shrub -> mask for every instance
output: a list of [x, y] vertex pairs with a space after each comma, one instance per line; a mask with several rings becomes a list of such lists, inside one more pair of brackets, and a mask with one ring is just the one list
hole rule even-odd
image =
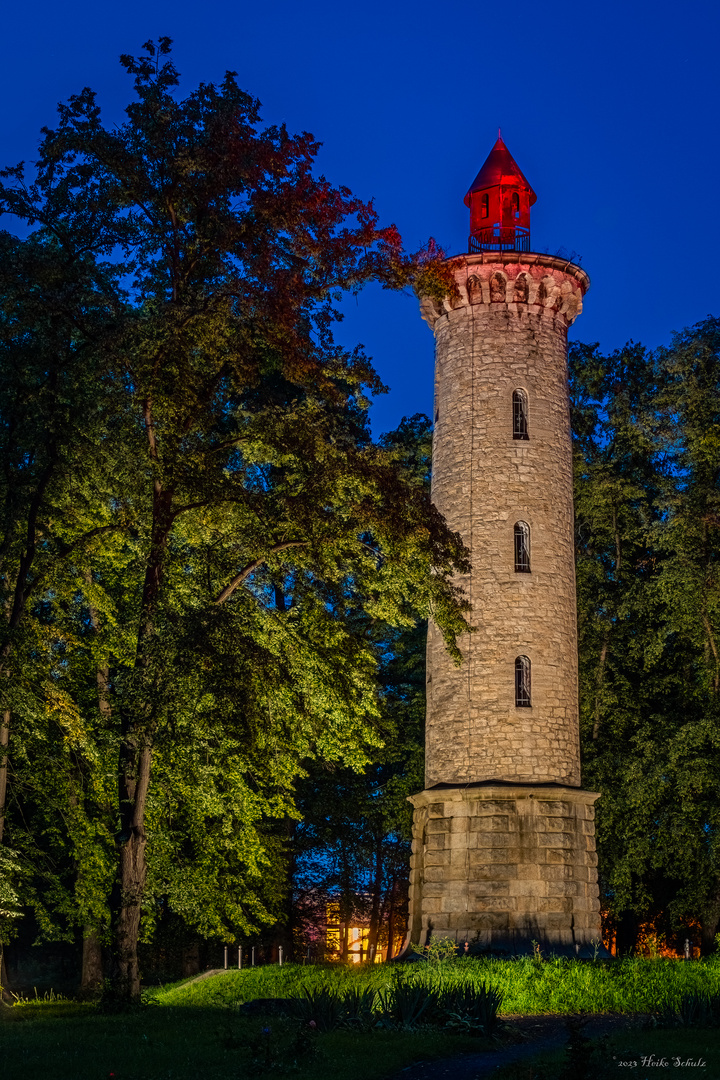
[[437, 1017], [441, 1010], [440, 1000], [441, 992], [423, 980], [412, 978], [403, 979], [396, 976], [390, 986], [378, 994], [384, 1021], [408, 1029], [416, 1027], [421, 1021], [428, 1022]]
[[460, 953], [460, 947], [453, 938], [432, 938], [427, 945], [423, 946], [412, 944], [411, 949], [413, 954], [420, 959], [432, 964], [438, 964], [456, 958]]
[[374, 989], [367, 987], [356, 987], [348, 988], [342, 998], [343, 1008], [343, 1022], [349, 1026], [356, 1027], [362, 1030], [369, 1030], [377, 1020], [375, 1009], [377, 993]]
[[311, 990], [306, 989], [301, 996], [287, 999], [284, 1004], [284, 1012], [307, 1025], [314, 1023], [318, 1031], [325, 1032], [332, 1031], [341, 1023], [345, 1016], [345, 1005], [343, 997], [336, 991], [325, 988]]
[[661, 1026], [702, 1027], [716, 1027], [720, 1022], [720, 995], [697, 991], [692, 991], [684, 994], [675, 1005], [668, 1004], [656, 1013], [656, 1021]]
[[477, 984], [467, 981], [463, 984], [448, 987], [441, 995], [440, 1004], [445, 1013], [447, 1025], [456, 1030], [486, 1036], [493, 1035], [497, 1022], [497, 1014], [503, 999], [502, 992], [484, 983]]

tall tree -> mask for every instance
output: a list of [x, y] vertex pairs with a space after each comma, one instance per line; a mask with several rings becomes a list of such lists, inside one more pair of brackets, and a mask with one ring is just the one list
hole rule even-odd
[[[35, 184], [27, 188], [16, 169], [3, 196], [12, 213], [55, 234], [67, 232], [77, 191], [102, 192], [105, 215], [100, 240], [88, 225], [87, 246], [113, 251], [131, 302], [121, 306], [117, 290], [111, 337], [103, 351], [105, 382], [124, 394], [120, 412], [131, 417], [131, 439], [144, 442], [131, 468], [122, 455], [97, 520], [129, 501], [128, 526], [138, 543], [126, 557], [121, 578], [108, 573], [103, 551], [74, 565], [88, 608], [111, 611], [126, 641], [113, 656], [108, 688], [118, 740], [117, 867], [113, 921], [116, 994], [126, 1001], [140, 994], [137, 945], [149, 874], [148, 841], [156, 846], [151, 874], [172, 892], [174, 852], [207, 842], [208, 819], [218, 820], [212, 851], [257, 868], [260, 849], [228, 843], [228, 805], [243, 807], [248, 822], [260, 812], [287, 813], [292, 782], [303, 760], [314, 757], [361, 764], [376, 743], [375, 651], [356, 629], [359, 612], [403, 626], [432, 610], [451, 643], [465, 623], [449, 574], [467, 564], [459, 538], [450, 534], [407, 468], [368, 436], [366, 391], [381, 388], [371, 365], [358, 349], [350, 355], [332, 341], [333, 304], [342, 291], [375, 279], [392, 286], [406, 284], [418, 266], [402, 259], [395, 229], [379, 229], [373, 208], [311, 173], [317, 145], [310, 135], [291, 136], [282, 128], [259, 129], [258, 105], [227, 74], [221, 86], [204, 85], [180, 101], [167, 38], [138, 58], [122, 57], [137, 93], [120, 128], [104, 128], [92, 91], [85, 90], [60, 109], [59, 125], [43, 136]], [[194, 897], [186, 887], [176, 898], [200, 921], [218, 908], [205, 905], [212, 869], [205, 864]], [[157, 822], [164, 796], [169, 820], [185, 819], [180, 834]], [[203, 769], [203, 755], [222, 754], [223, 768]]]
[[718, 320], [710, 319], [676, 336], [671, 347], [651, 353], [631, 345], [607, 358], [588, 347], [576, 346], [572, 353], [576, 450], [576, 508], [582, 723], [585, 781], [604, 793], [598, 807], [598, 846], [606, 903], [620, 927], [621, 944], [632, 947], [641, 919], [664, 919], [668, 930], [700, 920], [705, 949], [711, 945], [720, 914], [717, 866], [717, 702], [715, 646], [718, 631], [716, 506], [719, 469], [715, 431], [718, 418]]
[[[298, 809], [302, 816], [288, 844], [293, 868], [295, 908], [290, 916], [297, 931], [295, 944], [307, 944], [317, 925], [322, 924], [329, 907], [337, 906], [344, 927], [354, 918], [368, 927], [367, 948], [376, 956], [381, 945], [392, 945], [394, 937], [402, 925], [404, 901], [407, 896], [412, 814], [407, 798], [422, 787], [424, 762], [425, 672], [426, 620], [418, 619], [406, 627], [390, 627], [386, 621], [363, 616], [368, 640], [374, 644], [380, 679], [380, 729], [382, 744], [361, 771], [350, 766], [330, 768], [319, 761], [298, 786]], [[427, 417], [419, 415], [403, 420], [398, 429], [382, 438], [383, 445], [408, 469], [418, 487], [429, 493], [432, 444], [431, 423]]]
[[[26, 667], [37, 660], [40, 639], [46, 639], [36, 607], [49, 588], [53, 571], [105, 531], [118, 528], [122, 511], [100, 523], [96, 513], [87, 518], [88, 477], [103, 457], [108, 432], [103, 418], [107, 396], [100, 382], [99, 357], [107, 329], [119, 306], [115, 268], [98, 266], [93, 252], [86, 249], [83, 228], [97, 228], [97, 191], [92, 190], [68, 208], [62, 231], [41, 229], [24, 241], [0, 232], [0, 592], [2, 600], [0, 626], [0, 844], [6, 839], [9, 770], [14, 743], [22, 746], [22, 733], [12, 736], [22, 715], [32, 728], [35, 709]], [[49, 215], [64, 197], [51, 192], [45, 204]], [[5, 208], [15, 203], [11, 190]]]

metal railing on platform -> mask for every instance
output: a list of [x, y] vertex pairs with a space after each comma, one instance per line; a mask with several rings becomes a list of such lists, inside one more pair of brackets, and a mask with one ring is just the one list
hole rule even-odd
[[506, 250], [525, 251], [530, 251], [530, 230], [519, 226], [506, 226], [494, 225], [469, 236], [469, 253], [480, 253], [484, 251], [502, 251]]

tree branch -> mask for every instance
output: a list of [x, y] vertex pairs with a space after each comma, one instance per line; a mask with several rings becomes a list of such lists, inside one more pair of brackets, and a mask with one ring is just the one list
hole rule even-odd
[[249, 577], [251, 573], [265, 563], [270, 556], [284, 550], [292, 548], [304, 547], [309, 546], [309, 542], [286, 542], [273, 546], [267, 554], [253, 561], [243, 568], [220, 593], [214, 601], [214, 605], [220, 605]]

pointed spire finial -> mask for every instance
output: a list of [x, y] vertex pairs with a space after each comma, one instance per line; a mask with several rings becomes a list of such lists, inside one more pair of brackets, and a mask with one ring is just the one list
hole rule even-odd
[[498, 131], [498, 138], [501, 139], [501, 129], [499, 126]]

